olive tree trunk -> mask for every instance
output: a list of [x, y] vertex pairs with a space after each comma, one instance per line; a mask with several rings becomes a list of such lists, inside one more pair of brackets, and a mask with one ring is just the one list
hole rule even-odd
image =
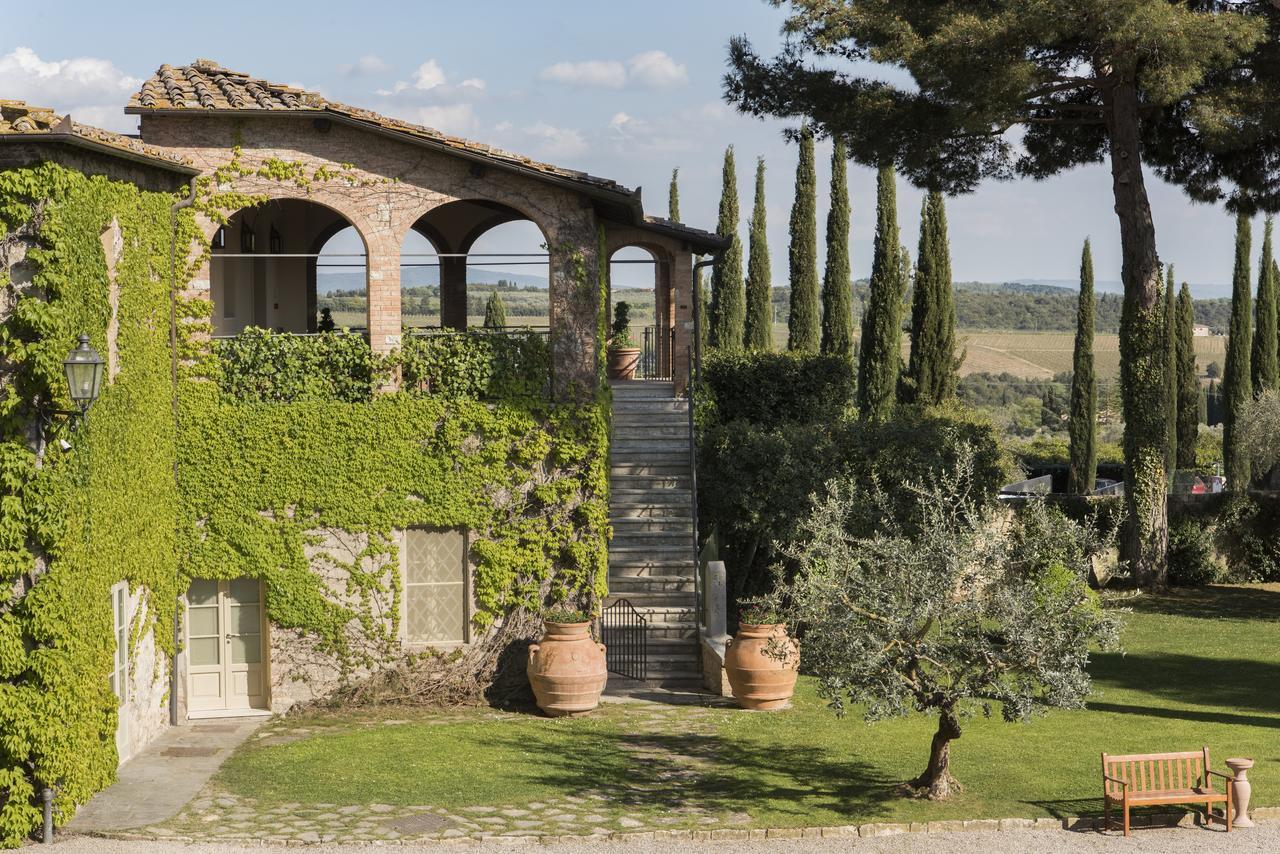
[[959, 721], [953, 709], [947, 708], [940, 711], [938, 728], [932, 739], [929, 762], [924, 772], [909, 784], [913, 789], [924, 792], [926, 797], [931, 800], [944, 800], [961, 787], [951, 774], [949, 768], [949, 753], [950, 743], [961, 736]]
[[1138, 584], [1162, 589], [1166, 584], [1167, 521], [1165, 455], [1167, 423], [1166, 358], [1162, 344], [1163, 322], [1160, 294], [1162, 278], [1152, 214], [1143, 179], [1139, 135], [1139, 100], [1133, 65], [1113, 68], [1103, 89], [1115, 208], [1120, 224], [1124, 294], [1120, 331], [1122, 406], [1124, 419], [1125, 493], [1127, 520], [1124, 530], [1125, 553]]

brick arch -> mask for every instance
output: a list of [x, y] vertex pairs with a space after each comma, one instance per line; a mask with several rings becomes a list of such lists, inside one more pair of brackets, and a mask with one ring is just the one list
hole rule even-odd
[[611, 233], [606, 231], [605, 250], [607, 262], [604, 266], [609, 278], [606, 286], [608, 310], [612, 318], [613, 295], [611, 263], [617, 253], [625, 249], [638, 248], [648, 253], [654, 261], [655, 329], [656, 339], [653, 343], [658, 368], [663, 376], [673, 376], [673, 346], [672, 339], [676, 318], [675, 311], [676, 299], [673, 284], [674, 253], [662, 243], [645, 239], [633, 233]]

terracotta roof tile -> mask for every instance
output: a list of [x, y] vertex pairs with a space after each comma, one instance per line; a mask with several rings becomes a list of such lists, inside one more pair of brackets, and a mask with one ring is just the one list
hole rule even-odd
[[[134, 157], [142, 157], [170, 168], [175, 166], [190, 167], [190, 161], [179, 155], [157, 147], [148, 145], [136, 138], [72, 121], [69, 116], [58, 117], [51, 108], [35, 106], [19, 100], [0, 100], [0, 136], [12, 137], [19, 136], [47, 139], [63, 135], [68, 135], [119, 151]], [[188, 168], [182, 171], [193, 171]]]
[[625, 195], [631, 195], [632, 191], [614, 181], [555, 166], [480, 143], [446, 134], [434, 129], [384, 116], [372, 111], [328, 100], [315, 92], [268, 81], [224, 68], [213, 60], [199, 59], [187, 66], [162, 65], [131, 99], [126, 112], [141, 113], [152, 110], [269, 111], [305, 111], [326, 112], [464, 152]]

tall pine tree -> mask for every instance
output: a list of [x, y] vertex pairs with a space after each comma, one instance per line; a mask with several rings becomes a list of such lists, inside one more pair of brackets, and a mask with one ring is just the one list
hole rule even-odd
[[864, 419], [883, 420], [892, 415], [901, 368], [901, 317], [903, 278], [896, 208], [896, 180], [892, 166], [886, 165], [879, 169], [877, 189], [877, 221], [868, 302], [862, 318], [857, 396], [860, 414]]
[[1178, 456], [1177, 413], [1178, 396], [1177, 391], [1177, 344], [1176, 321], [1176, 291], [1174, 265], [1169, 263], [1167, 270], [1164, 311], [1165, 326], [1164, 343], [1166, 354], [1166, 471], [1171, 473], [1176, 469]]
[[850, 206], [847, 181], [847, 152], [843, 140], [837, 136], [833, 144], [831, 186], [831, 203], [826, 225], [826, 260], [822, 288], [822, 332], [820, 346], [821, 352], [851, 357], [853, 352], [853, 330], [852, 285], [848, 250], [850, 233]]
[[790, 221], [789, 271], [791, 290], [788, 341], [788, 350], [807, 352], [818, 352], [820, 343], [819, 293], [817, 266], [816, 172], [813, 133], [807, 125], [801, 128], [799, 143], [799, 156], [796, 173], [795, 194]]
[[1082, 252], [1077, 323], [1073, 357], [1073, 373], [1068, 427], [1069, 441], [1068, 491], [1073, 494], [1087, 494], [1093, 491], [1096, 476], [1097, 456], [1096, 422], [1097, 410], [1097, 398], [1093, 348], [1095, 299], [1094, 294], [1094, 275], [1090, 241], [1086, 239]]
[[1252, 295], [1250, 281], [1251, 222], [1247, 216], [1242, 213], [1237, 216], [1237, 226], [1231, 315], [1222, 388], [1223, 447], [1228, 488], [1242, 492], [1248, 489], [1250, 478], [1250, 463], [1246, 454], [1235, 442], [1236, 421], [1244, 406], [1253, 398], [1250, 361], [1251, 347]]
[[1177, 449], [1176, 468], [1185, 470], [1195, 468], [1198, 443], [1198, 426], [1200, 419], [1201, 391], [1197, 373], [1194, 345], [1194, 304], [1187, 284], [1183, 283], [1177, 299], [1176, 322]]
[[739, 218], [739, 207], [733, 146], [726, 148], [723, 167], [722, 188], [717, 233], [730, 239], [730, 246], [724, 253], [719, 264], [714, 267], [711, 279], [710, 346], [729, 351], [742, 350], [745, 307], [744, 302], [742, 267], [742, 247], [738, 232]]
[[944, 199], [940, 193], [930, 192], [926, 197], [922, 210], [920, 239], [912, 303], [911, 346], [907, 386], [914, 401], [935, 406], [953, 396], [958, 378], [958, 361], [955, 351], [955, 311], [950, 269], [949, 248]]
[[746, 291], [745, 333], [744, 342], [746, 350], [769, 351], [773, 349], [772, 332], [772, 304], [771, 265], [767, 239], [765, 189], [765, 164], [763, 158], [759, 158], [757, 163], [754, 206], [750, 223]]
[[1272, 242], [1273, 220], [1268, 216], [1265, 221], [1263, 242], [1255, 307], [1255, 327], [1252, 345], [1252, 393], [1259, 396], [1263, 391], [1280, 388], [1280, 354], [1277, 349], [1280, 340], [1277, 336], [1277, 284], [1274, 273], [1275, 262], [1273, 255]]

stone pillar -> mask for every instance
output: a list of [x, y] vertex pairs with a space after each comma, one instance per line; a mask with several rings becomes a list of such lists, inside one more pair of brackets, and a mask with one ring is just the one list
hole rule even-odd
[[600, 291], [597, 241], [593, 229], [585, 226], [566, 239], [565, 235], [550, 241], [550, 280], [549, 297], [552, 352], [552, 396], [558, 400], [586, 397], [594, 393], [598, 383], [596, 343], [600, 305]]
[[467, 259], [463, 257], [440, 257], [440, 276], [441, 326], [461, 330], [467, 327], [468, 308], [467, 301]]
[[667, 257], [657, 256], [654, 263], [655, 311], [655, 352], [659, 376], [669, 375], [674, 377], [672, 360], [673, 296], [671, 287], [672, 263]]
[[721, 561], [709, 561], [706, 565], [703, 590], [704, 626], [700, 642], [704, 687], [720, 696], [731, 696], [732, 692], [724, 668], [728, 637], [727, 630], [727, 574], [725, 564]]
[[400, 346], [402, 329], [400, 275], [400, 247], [391, 245], [389, 239], [368, 239], [367, 281], [368, 329], [370, 347], [375, 354], [387, 354]]
[[674, 351], [672, 360], [673, 378], [677, 394], [682, 394], [686, 389], [689, 373], [689, 361], [694, 341], [693, 300], [693, 269], [694, 257], [688, 247], [684, 247], [674, 253], [671, 268], [671, 315], [674, 326]]

